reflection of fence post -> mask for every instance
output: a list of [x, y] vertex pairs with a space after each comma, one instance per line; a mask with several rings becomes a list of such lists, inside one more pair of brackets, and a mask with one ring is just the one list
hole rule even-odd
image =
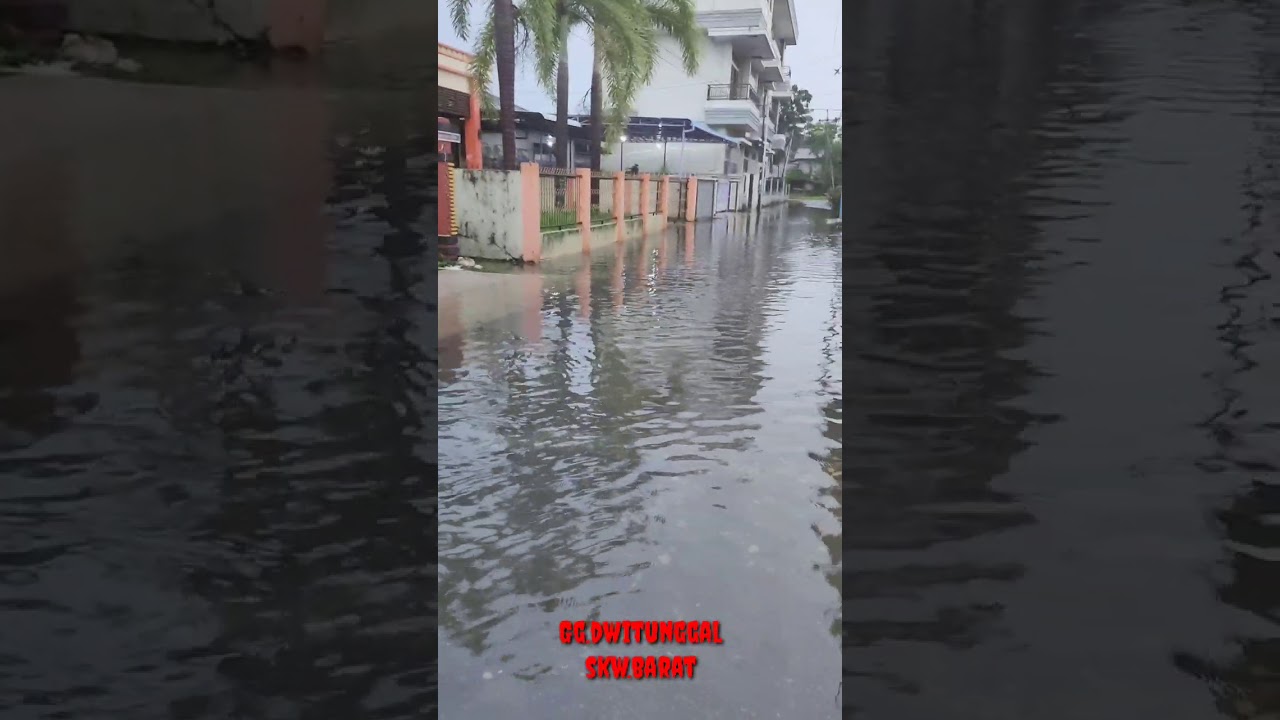
[[696, 221], [696, 213], [698, 184], [696, 176], [690, 176], [687, 180], [686, 205], [683, 209], [686, 221], [691, 222]]
[[[522, 257], [523, 262], [539, 262], [541, 254], [541, 213], [540, 168], [536, 163], [522, 163], [520, 167], [520, 187], [521, 213], [523, 230]], [[500, 208], [494, 212], [502, 212]]]
[[623, 173], [619, 171], [614, 173], [613, 192], [613, 207], [617, 232], [616, 238], [619, 242], [625, 239], [625, 178]]
[[592, 217], [591, 188], [591, 170], [581, 168], [576, 170], [577, 202], [577, 214], [584, 252], [589, 252], [590, 246]]
[[642, 232], [648, 233], [650, 222], [650, 216], [652, 209], [648, 207], [650, 198], [651, 176], [647, 173], [640, 175], [639, 201]]

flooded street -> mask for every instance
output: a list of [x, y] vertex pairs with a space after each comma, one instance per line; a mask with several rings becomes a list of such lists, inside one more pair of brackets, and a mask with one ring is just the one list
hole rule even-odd
[[1280, 710], [1280, 237], [1280, 5], [1218, 1], [954, 3], [854, 2], [844, 72], [848, 80], [845, 310], [850, 327], [849, 495], [844, 527], [844, 699], [853, 717], [900, 720], [1273, 718]]
[[398, 95], [334, 96], [300, 88], [237, 92], [76, 79], [0, 79], [3, 196], [0, 205], [0, 511], [0, 717], [10, 720], [118, 718], [180, 720], [430, 717], [434, 710], [434, 556], [435, 267], [420, 228], [435, 145], [426, 118], [413, 118]]
[[[775, 209], [753, 220], [743, 216], [669, 229], [661, 236], [595, 251], [586, 265], [573, 260], [510, 278], [530, 300], [487, 312], [442, 297], [440, 351], [440, 615], [441, 717], [567, 720], [607, 718], [838, 718], [842, 310], [839, 236], [828, 236], [820, 212]], [[556, 628], [561, 620], [719, 620], [725, 644], [690, 648], [700, 657], [694, 680], [618, 681], [584, 679], [585, 655], [648, 654], [642, 646], [561, 646]]]

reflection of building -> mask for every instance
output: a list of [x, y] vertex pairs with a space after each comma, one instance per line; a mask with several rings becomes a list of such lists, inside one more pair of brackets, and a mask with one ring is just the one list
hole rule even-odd
[[482, 168], [482, 154], [480, 144], [480, 109], [479, 96], [472, 92], [472, 80], [469, 66], [473, 59], [471, 55], [438, 42], [438, 108], [440, 148], [447, 160], [456, 166], [477, 169]]

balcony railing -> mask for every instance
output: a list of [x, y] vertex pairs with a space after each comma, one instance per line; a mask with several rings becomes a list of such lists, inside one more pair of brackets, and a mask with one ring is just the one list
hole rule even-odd
[[756, 89], [750, 84], [709, 84], [707, 88], [707, 100], [738, 100], [749, 101], [758, 107], [761, 103]]

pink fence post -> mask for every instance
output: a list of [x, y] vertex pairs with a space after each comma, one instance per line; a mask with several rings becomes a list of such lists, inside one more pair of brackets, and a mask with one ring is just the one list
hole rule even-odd
[[582, 238], [584, 252], [590, 252], [592, 214], [591, 197], [591, 170], [579, 167], [576, 171], [577, 183], [577, 212], [580, 231]]
[[616, 227], [616, 240], [620, 242], [625, 239], [625, 178], [623, 172], [615, 172], [613, 186], [613, 205]]
[[523, 233], [522, 253], [524, 262], [538, 262], [541, 258], [541, 224], [540, 166], [535, 163], [522, 163], [520, 169]]
[[659, 189], [659, 213], [664, 220], [668, 218], [669, 214], [670, 186], [671, 176], [665, 175], [661, 178]]
[[650, 215], [653, 209], [649, 207], [650, 199], [651, 177], [648, 173], [640, 175], [640, 211], [642, 231], [647, 233], [650, 225]]
[[696, 220], [697, 192], [698, 185], [697, 178], [690, 176], [687, 181], [686, 206], [683, 210], [685, 215], [685, 221], [692, 222]]

